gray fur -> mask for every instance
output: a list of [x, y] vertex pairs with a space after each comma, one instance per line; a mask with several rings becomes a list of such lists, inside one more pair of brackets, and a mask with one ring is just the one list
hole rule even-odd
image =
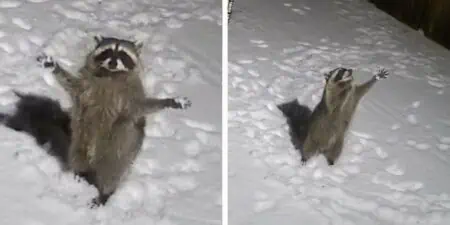
[[302, 158], [302, 164], [304, 164], [313, 156], [317, 154], [323, 154], [326, 158], [329, 165], [333, 165], [341, 154], [346, 134], [352, 120], [354, 114], [359, 103], [362, 98], [378, 80], [386, 78], [388, 75], [387, 71], [381, 70], [368, 81], [359, 85], [353, 84], [353, 79], [352, 70], [343, 68], [336, 68], [325, 75], [326, 83], [320, 103], [316, 106], [311, 115], [291, 115], [288, 119], [292, 120], [299, 116], [303, 116], [308, 121], [296, 125], [308, 130], [304, 136], [292, 137], [302, 144], [294, 143], [301, 152]]
[[140, 70], [139, 65], [126, 71], [111, 71], [104, 67], [94, 60], [98, 52], [97, 49], [105, 45], [111, 45], [127, 43], [127, 50], [135, 55], [131, 56], [138, 59], [141, 46], [136, 46], [131, 42], [114, 38], [96, 37], [97, 48], [87, 55], [85, 64], [78, 72], [78, 76], [74, 76], [64, 69], [50, 57], [42, 54], [38, 59], [45, 67], [53, 69], [53, 74], [62, 86], [70, 94], [73, 104], [71, 111], [71, 127], [72, 133], [68, 159], [69, 167], [77, 174], [84, 177], [90, 183], [96, 186], [100, 195], [92, 201], [95, 205], [104, 204], [114, 192], [135, 159], [141, 148], [144, 136], [145, 120], [144, 116], [149, 113], [154, 113], [166, 108], [187, 108], [192, 104], [185, 98], [183, 103], [174, 98], [158, 99], [146, 97], [142, 82], [139, 76]]

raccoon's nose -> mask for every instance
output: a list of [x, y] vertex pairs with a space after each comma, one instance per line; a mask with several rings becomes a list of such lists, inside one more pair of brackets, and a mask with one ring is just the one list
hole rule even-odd
[[117, 67], [117, 60], [110, 60], [108, 63], [108, 67], [114, 69]]

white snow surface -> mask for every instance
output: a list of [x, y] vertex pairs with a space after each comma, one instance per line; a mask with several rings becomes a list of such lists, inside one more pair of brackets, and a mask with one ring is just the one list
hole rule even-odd
[[221, 224], [221, 17], [221, 2], [217, 0], [70, 0], [9, 0], [0, 2], [0, 112], [13, 112], [16, 99], [12, 90], [45, 95], [59, 100], [65, 108], [71, 104], [67, 95], [47, 70], [40, 68], [35, 59], [38, 54], [46, 52], [72, 71], [77, 71], [84, 55], [94, 46], [94, 36], [98, 34], [143, 41], [142, 62], [144, 70], [142, 76], [149, 95], [160, 97], [189, 97], [193, 106], [185, 110], [166, 110], [148, 118], [144, 146], [127, 178], [105, 206], [95, 209], [88, 209], [88, 202], [98, 194], [95, 188], [82, 181], [75, 180], [73, 174], [61, 172], [55, 159], [49, 156], [28, 135], [0, 126], [0, 225], [87, 224], [139, 224], [178, 225]]
[[[229, 32], [229, 220], [232, 225], [294, 225], [303, 224], [308, 225], [343, 224], [347, 225], [403, 224], [450, 224], [450, 103], [450, 78], [449, 51], [427, 39], [418, 32], [402, 24], [364, 0], [308, 0], [294, 1], [247, 0], [235, 2]], [[386, 68], [390, 73], [388, 79], [379, 81], [361, 101], [348, 134], [342, 156], [334, 166], [329, 167], [323, 156], [315, 157], [303, 167], [300, 162], [300, 155], [291, 144], [285, 119], [275, 105], [297, 98], [301, 102], [313, 108], [320, 100], [324, 83], [323, 73], [339, 66], [354, 68], [356, 82], [366, 81], [380, 68]]]

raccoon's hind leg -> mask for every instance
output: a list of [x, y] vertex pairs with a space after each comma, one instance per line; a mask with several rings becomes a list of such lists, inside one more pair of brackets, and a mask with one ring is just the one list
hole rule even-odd
[[[87, 150], [82, 148], [78, 148], [78, 144], [74, 143], [69, 149], [68, 160], [69, 167], [77, 174], [78, 173], [84, 173], [89, 171], [90, 169], [88, 154]], [[78, 140], [74, 140], [75, 143]]]
[[108, 149], [105, 151], [99, 151], [97, 157], [99, 159], [94, 162], [95, 174], [94, 184], [98, 190], [99, 195], [91, 201], [94, 206], [104, 205], [116, 190], [125, 174], [135, 159], [141, 148], [145, 134], [144, 132], [145, 124], [145, 118], [143, 117], [135, 121], [124, 119], [118, 119], [111, 130], [111, 134], [110, 139], [106, 141], [102, 147]]
[[94, 176], [92, 184], [97, 188], [98, 192], [98, 196], [93, 199], [91, 203], [93, 207], [104, 205], [115, 192], [119, 185], [125, 173], [127, 172], [128, 168], [132, 163], [134, 157], [126, 156], [121, 156], [124, 158], [120, 158], [116, 156], [108, 156], [97, 162], [97, 165], [94, 173], [88, 174]]
[[92, 201], [90, 207], [93, 208], [103, 205], [107, 204], [106, 203], [109, 199], [113, 193], [112, 191], [111, 193], [105, 194], [100, 193], [96, 198], [92, 199]]
[[153, 113], [161, 110], [165, 108], [184, 109], [189, 108], [192, 104], [190, 100], [188, 98], [184, 97], [177, 97], [175, 98], [166, 98], [162, 99], [152, 98], [146, 98], [143, 104], [141, 104], [140, 111], [139, 109], [141, 116], [142, 116], [146, 114]]
[[336, 142], [332, 147], [323, 153], [325, 157], [327, 160], [328, 165], [332, 166], [333, 165], [334, 165], [336, 161], [339, 157], [341, 154], [343, 148], [343, 144], [344, 142], [343, 138], [341, 138], [336, 141]]
[[117, 188], [126, 169], [123, 164], [120, 160], [116, 153], [110, 153], [116, 156], [105, 156], [100, 160], [96, 162], [95, 169], [91, 172], [86, 173], [82, 173], [82, 175], [88, 176], [84, 179], [90, 180], [89, 184], [90, 183], [94, 185], [98, 191], [98, 196], [92, 199], [91, 204], [91, 208], [100, 206], [105, 204], [109, 199], [111, 195], [113, 195]]
[[314, 152], [306, 151], [302, 148], [301, 150], [300, 148], [301, 158], [301, 163], [302, 165], [306, 165], [307, 161], [313, 156], [316, 154]]
[[89, 171], [85, 172], [77, 172], [74, 174], [80, 178], [84, 179], [88, 184], [96, 186], [95, 179], [96, 173], [93, 171]]
[[313, 143], [315, 142], [308, 138], [305, 141], [305, 143], [302, 148], [299, 149], [301, 154], [301, 161], [302, 165], [306, 165], [307, 161], [317, 153], [317, 151], [318, 145]]

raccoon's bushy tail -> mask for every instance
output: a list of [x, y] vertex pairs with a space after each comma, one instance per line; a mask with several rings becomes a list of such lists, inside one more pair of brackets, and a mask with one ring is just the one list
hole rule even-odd
[[301, 150], [304, 142], [306, 138], [308, 132], [310, 116], [311, 116], [312, 112], [307, 106], [301, 105], [295, 98], [295, 100], [277, 105], [277, 106], [282, 112], [287, 119], [287, 123], [289, 127], [291, 137], [291, 141], [292, 141], [296, 149]]
[[55, 156], [61, 164], [62, 168], [67, 170], [68, 150], [70, 143], [70, 137], [71, 133], [70, 128], [70, 118], [68, 113], [63, 110], [60, 104], [56, 101], [47, 97], [30, 94], [25, 94], [14, 91], [14, 93], [19, 97], [19, 101], [16, 104], [16, 112], [12, 115], [0, 114], [0, 122], [4, 124], [8, 127], [17, 131], [25, 132], [34, 137], [37, 143], [42, 146], [49, 143], [47, 150], [49, 154]]

